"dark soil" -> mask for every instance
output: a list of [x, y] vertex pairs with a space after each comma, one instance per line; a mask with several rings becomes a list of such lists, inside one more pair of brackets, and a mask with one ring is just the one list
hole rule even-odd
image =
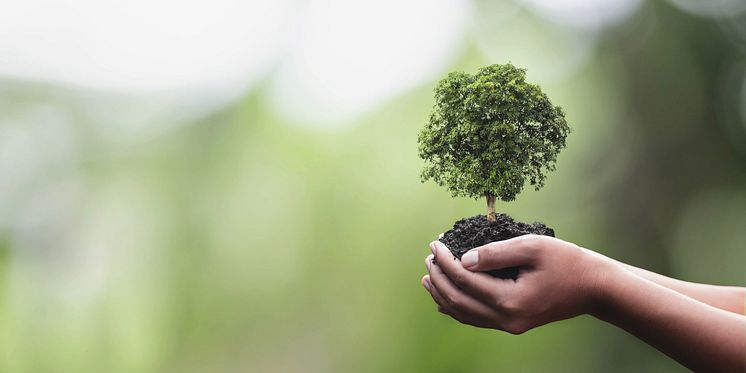
[[[497, 214], [497, 222], [489, 222], [484, 214], [462, 219], [456, 222], [451, 230], [447, 231], [439, 241], [446, 245], [458, 259], [469, 250], [492, 242], [505, 240], [528, 234], [537, 234], [555, 237], [554, 230], [539, 222], [531, 224], [516, 222], [509, 216], [505, 214]], [[516, 279], [519, 272], [518, 266], [504, 269], [489, 271], [488, 273], [496, 277], [507, 279]]]

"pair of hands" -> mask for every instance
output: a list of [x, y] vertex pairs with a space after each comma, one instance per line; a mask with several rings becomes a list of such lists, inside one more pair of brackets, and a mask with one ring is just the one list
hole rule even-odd
[[[478, 327], [498, 329], [513, 334], [520, 334], [533, 328], [555, 321], [571, 318], [581, 314], [591, 313], [598, 307], [604, 278], [605, 257], [556, 238], [537, 235], [525, 235], [508, 240], [492, 243], [473, 249], [462, 257], [461, 261], [454, 257], [445, 245], [438, 241], [430, 243], [432, 254], [425, 259], [429, 275], [422, 277], [422, 284], [438, 305], [438, 311], [448, 315], [462, 323]], [[517, 280], [497, 278], [482, 272], [510, 267], [521, 267]]]
[[[746, 288], [719, 286], [691, 283], [670, 278], [621, 263], [591, 251], [552, 237], [528, 235], [475, 248], [457, 260], [441, 242], [435, 241], [430, 246], [433, 253], [425, 260], [429, 273], [421, 281], [438, 305], [438, 310], [466, 324], [519, 334], [542, 325], [586, 313], [624, 329], [694, 371], [731, 372], [746, 372], [746, 317], [743, 313]], [[482, 272], [519, 266], [520, 271], [516, 280], [496, 278]]]

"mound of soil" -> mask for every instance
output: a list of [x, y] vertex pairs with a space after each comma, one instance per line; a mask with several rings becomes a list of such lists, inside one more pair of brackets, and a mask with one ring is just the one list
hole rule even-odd
[[[439, 241], [446, 245], [453, 254], [458, 259], [469, 250], [492, 242], [505, 240], [528, 234], [537, 234], [555, 237], [554, 230], [541, 223], [537, 222], [530, 224], [515, 221], [509, 216], [505, 214], [497, 214], [496, 222], [489, 222], [484, 214], [458, 220], [451, 230], [447, 231]], [[488, 273], [496, 277], [507, 279], [516, 279], [519, 272], [518, 267], [489, 271]]]

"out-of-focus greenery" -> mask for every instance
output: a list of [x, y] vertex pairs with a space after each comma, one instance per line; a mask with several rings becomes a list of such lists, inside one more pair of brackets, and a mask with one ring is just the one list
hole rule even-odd
[[[435, 81], [395, 97], [342, 131], [307, 130], [279, 117], [266, 106], [267, 85], [250, 90], [243, 100], [203, 119], [130, 144], [101, 137], [88, 113], [67, 99], [73, 94], [62, 88], [7, 79], [0, 82], [0, 131], [22, 131], [25, 141], [0, 151], [23, 153], [29, 143], [48, 152], [22, 158], [36, 161], [1, 166], [20, 174], [35, 171], [23, 189], [3, 185], [0, 234], [0, 372], [442, 372], [465, 371], [566, 372], [682, 371], [679, 365], [623, 332], [586, 316], [560, 322], [517, 336], [463, 326], [440, 314], [420, 285], [428, 243], [457, 219], [481, 212], [483, 202], [454, 198], [434, 184], [420, 184], [421, 162], [417, 155], [417, 132], [429, 118]], [[540, 220], [553, 227], [558, 236], [626, 262], [692, 281], [746, 285], [743, 228], [746, 224], [746, 130], [742, 116], [744, 53], [715, 21], [687, 15], [661, 2], [650, 3], [625, 24], [598, 36], [587, 62], [563, 78], [539, 83], [555, 103], [565, 108], [574, 130], [542, 192], [526, 192], [515, 201], [497, 207], [521, 220]], [[449, 70], [470, 70], [496, 61], [476, 49], [477, 33], [464, 40], [464, 52]], [[555, 30], [528, 13], [521, 14], [514, 33], [521, 36], [521, 25], [531, 25], [539, 47]], [[23, 115], [30, 107], [65, 118], [65, 132]], [[38, 221], [17, 211], [35, 211], [48, 218]], [[489, 12], [476, 12], [475, 21], [485, 25]], [[16, 121], [29, 125], [10, 128]]]

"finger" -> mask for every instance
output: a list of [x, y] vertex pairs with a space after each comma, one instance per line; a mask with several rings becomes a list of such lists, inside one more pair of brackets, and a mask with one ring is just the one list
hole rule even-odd
[[448, 316], [462, 324], [475, 326], [478, 327], [492, 327], [493, 324], [480, 318], [476, 318], [469, 315], [439, 306], [438, 307], [438, 312]]
[[431, 294], [436, 291], [439, 297], [439, 304], [460, 313], [467, 314], [473, 317], [489, 318], [494, 316], [494, 311], [489, 307], [465, 292], [457, 288], [450, 280], [442, 270], [440, 266], [436, 262], [431, 265], [429, 281], [433, 290]]
[[431, 276], [424, 276], [427, 278], [422, 280], [424, 282], [426, 281], [425, 287], [428, 291], [435, 302], [439, 306], [444, 308], [448, 306], [446, 302], [435, 286], [433, 286], [429, 277]]
[[472, 271], [487, 271], [522, 266], [530, 266], [535, 264], [538, 250], [544, 242], [542, 236], [534, 235], [524, 235], [507, 240], [495, 242], [475, 248], [466, 253], [462, 257], [462, 266]]
[[436, 265], [443, 271], [450, 281], [465, 292], [483, 303], [492, 307], [498, 305], [504, 294], [509, 294], [511, 287], [515, 287], [515, 282], [511, 280], [505, 280], [494, 277], [485, 273], [477, 272], [464, 268], [463, 266], [442, 243], [436, 241], [431, 244], [435, 251]]
[[430, 268], [430, 267], [434, 259], [434, 255], [431, 254], [427, 256], [425, 260], [426, 267], [429, 274]]
[[497, 322], [498, 317], [495, 313], [484, 316], [469, 315], [463, 312], [460, 312], [447, 306], [447, 303], [436, 287], [431, 284], [430, 276], [426, 275], [422, 280], [423, 286], [427, 289], [431, 296], [438, 306], [437, 308], [438, 312], [447, 315], [461, 323], [484, 328], [494, 328], [500, 330], [505, 330]]
[[476, 325], [479, 324], [485, 324], [484, 320], [479, 320], [470, 317], [449, 307], [447, 302], [440, 293], [436, 287], [431, 285], [429, 276], [425, 276], [423, 279], [423, 284], [430, 294], [431, 296], [438, 306], [437, 308], [438, 312], [449, 316], [464, 324]]
[[458, 317], [463, 319], [464, 317], [454, 310], [448, 307], [447, 303], [436, 287], [431, 284], [429, 276], [425, 276], [423, 279], [423, 286], [427, 289], [430, 294], [432, 298], [438, 306], [438, 312], [445, 314], [452, 317]]

